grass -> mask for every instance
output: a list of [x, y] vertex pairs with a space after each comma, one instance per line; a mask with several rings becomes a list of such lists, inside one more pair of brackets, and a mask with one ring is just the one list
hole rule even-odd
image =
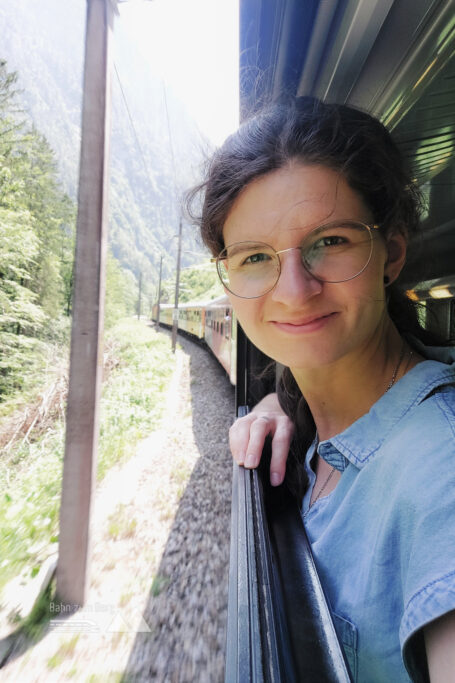
[[163, 575], [158, 574], [154, 576], [151, 586], [150, 591], [153, 597], [158, 597], [164, 589], [168, 586], [169, 582], [169, 578]]
[[65, 316], [53, 321], [52, 330], [50, 329], [43, 340], [34, 340], [33, 351], [28, 353], [21, 368], [21, 383], [15, 392], [5, 395], [0, 392], [0, 418], [9, 417], [13, 412], [23, 410], [25, 406], [32, 404], [38, 400], [43, 389], [54, 381], [62, 368], [66, 368], [68, 361], [68, 354], [71, 320]]
[[79, 639], [79, 633], [69, 640], [62, 642], [57, 651], [48, 659], [47, 666], [50, 670], [56, 668], [62, 664], [66, 658], [73, 655], [75, 651], [77, 643]]
[[[0, 591], [11, 578], [21, 573], [31, 576], [36, 572], [42, 560], [52, 552], [52, 545], [58, 541], [58, 522], [64, 443], [64, 424], [59, 420], [36, 442], [22, 444], [10, 453], [7, 459], [0, 459]], [[116, 347], [117, 366], [110, 374], [103, 388], [100, 410], [100, 433], [98, 463], [98, 478], [102, 479], [112, 465], [124, 461], [134, 453], [135, 444], [158, 426], [164, 406], [163, 398], [175, 361], [168, 338], [158, 334], [142, 323], [131, 318], [119, 322], [109, 333], [108, 338]]]
[[108, 535], [115, 540], [129, 538], [133, 537], [136, 530], [137, 522], [135, 518], [131, 518], [128, 506], [122, 504], [118, 504], [114, 512], [109, 516], [108, 523]]

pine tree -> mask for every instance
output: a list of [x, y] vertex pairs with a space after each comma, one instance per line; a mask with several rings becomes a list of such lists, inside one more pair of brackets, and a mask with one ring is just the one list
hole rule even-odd
[[5, 394], [23, 386], [41, 357], [42, 341], [52, 327], [51, 322], [70, 310], [75, 207], [59, 186], [56, 163], [51, 149], [43, 136], [33, 128], [27, 128], [23, 112], [18, 107], [15, 99], [18, 74], [8, 72], [5, 61], [0, 60], [0, 401]]

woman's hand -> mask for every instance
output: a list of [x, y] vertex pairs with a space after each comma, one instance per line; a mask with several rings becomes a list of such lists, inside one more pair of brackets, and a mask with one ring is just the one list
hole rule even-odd
[[252, 412], [245, 416], [236, 420], [229, 430], [229, 438], [231, 451], [234, 458], [239, 465], [243, 465], [247, 468], [255, 468], [259, 464], [266, 437], [270, 435], [272, 439], [272, 452], [270, 470], [270, 480], [273, 487], [281, 484], [285, 475], [287, 457], [294, 430], [294, 426], [291, 420], [284, 414], [279, 405], [277, 394], [269, 394], [256, 405]]

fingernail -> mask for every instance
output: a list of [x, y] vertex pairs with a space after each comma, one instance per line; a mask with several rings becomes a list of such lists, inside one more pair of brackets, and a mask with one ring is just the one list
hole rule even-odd
[[277, 486], [281, 484], [281, 477], [278, 473], [274, 472], [272, 472], [270, 476], [271, 485], [273, 486]]
[[245, 458], [244, 454], [239, 454], [235, 456], [236, 463], [239, 465], [243, 465], [244, 463]]
[[255, 456], [251, 454], [248, 454], [246, 457], [244, 465], [247, 468], [254, 468], [256, 463]]

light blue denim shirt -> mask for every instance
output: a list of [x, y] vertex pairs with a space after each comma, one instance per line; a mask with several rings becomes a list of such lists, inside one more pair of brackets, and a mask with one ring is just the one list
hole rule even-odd
[[414, 367], [371, 407], [370, 411], [341, 433], [319, 444], [317, 450], [321, 457], [343, 473], [334, 492], [318, 500], [309, 510], [309, 504], [315, 476], [310, 466], [314, 445], [308, 452], [305, 465], [311, 482], [303, 501], [304, 522], [324, 589], [331, 605], [336, 623], [355, 681], [362, 683], [398, 683], [411, 680], [403, 662], [409, 667], [409, 653], [406, 646], [411, 636], [428, 623], [455, 608], [455, 350], [421, 347], [424, 356], [442, 361], [427, 360]]

